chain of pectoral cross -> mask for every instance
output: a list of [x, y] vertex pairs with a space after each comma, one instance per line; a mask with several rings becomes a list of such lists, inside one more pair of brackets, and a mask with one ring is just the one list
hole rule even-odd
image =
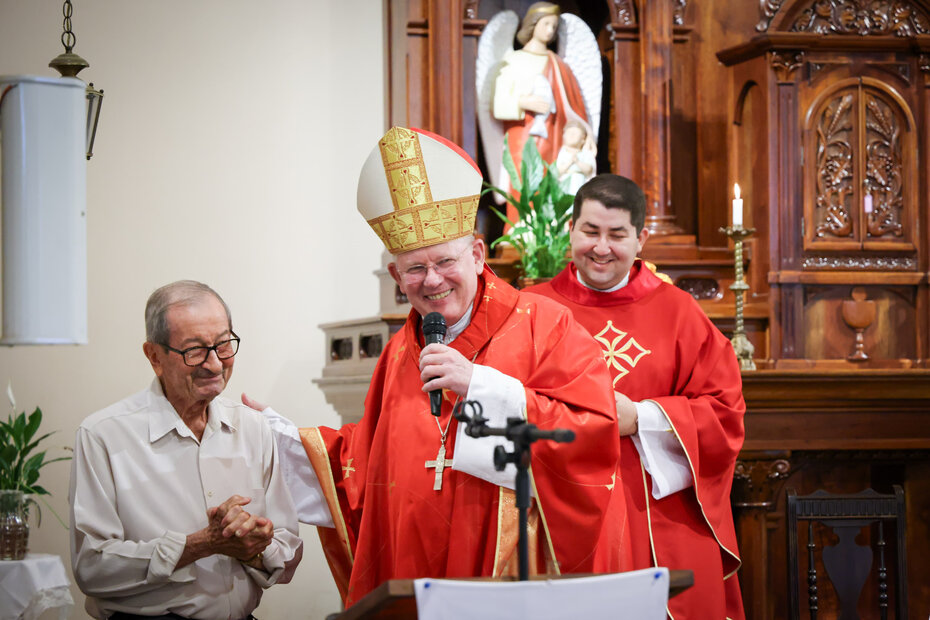
[[438, 491], [442, 490], [443, 473], [446, 467], [451, 466], [453, 461], [445, 458], [446, 452], [445, 443], [448, 432], [451, 426], [453, 417], [450, 412], [450, 417], [445, 429], [443, 430], [437, 417], [433, 417], [441, 434], [441, 444], [435, 460], [425, 462], [425, 468], [435, 468], [435, 478], [433, 490]]

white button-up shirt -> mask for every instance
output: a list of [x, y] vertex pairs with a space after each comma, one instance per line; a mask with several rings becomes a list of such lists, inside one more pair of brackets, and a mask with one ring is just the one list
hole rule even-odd
[[[241, 404], [219, 397], [210, 402], [206, 427], [199, 442], [165, 397], [157, 378], [149, 388], [86, 418], [77, 430], [70, 488], [72, 568], [79, 587], [88, 596], [86, 608], [93, 617], [104, 618], [116, 611], [150, 615], [173, 613], [201, 620], [246, 618], [260, 602], [262, 588], [289, 581], [302, 554], [295, 508], [281, 475], [274, 438], [262, 416]], [[252, 499], [243, 509], [273, 521], [274, 539], [262, 554], [265, 571], [255, 570], [228, 556], [215, 554], [175, 570], [189, 535], [208, 526], [207, 509], [220, 504], [235, 493]]]

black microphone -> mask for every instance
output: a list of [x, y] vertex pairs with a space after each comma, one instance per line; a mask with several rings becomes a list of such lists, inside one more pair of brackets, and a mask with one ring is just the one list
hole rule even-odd
[[[441, 344], [446, 333], [446, 323], [444, 317], [438, 312], [432, 312], [423, 317], [422, 328], [425, 345], [436, 343]], [[442, 389], [434, 389], [429, 392], [431, 413], [438, 418], [441, 414]]]

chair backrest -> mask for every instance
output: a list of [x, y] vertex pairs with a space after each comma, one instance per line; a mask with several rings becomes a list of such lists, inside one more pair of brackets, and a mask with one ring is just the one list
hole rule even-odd
[[[799, 497], [794, 489], [787, 489], [788, 562], [790, 618], [800, 619], [800, 587], [799, 544], [805, 544], [807, 560], [808, 607], [811, 619], [816, 620], [822, 599], [818, 579], [818, 568], [822, 566], [836, 593], [838, 615], [830, 615], [841, 620], [858, 620], [857, 603], [874, 565], [879, 617], [886, 620], [888, 616], [888, 574], [889, 562], [885, 559], [889, 525], [894, 528], [896, 567], [893, 575], [895, 620], [907, 620], [907, 592], [904, 491], [900, 486], [894, 485], [894, 494], [883, 495], [869, 489], [857, 494], [833, 494], [822, 491]], [[821, 547], [818, 555], [817, 541], [823, 537], [823, 527], [839, 538], [835, 545]], [[861, 546], [854, 541], [864, 527], [870, 528], [867, 537], [872, 546]], [[798, 521], [807, 523], [806, 536], [803, 530], [799, 539]]]

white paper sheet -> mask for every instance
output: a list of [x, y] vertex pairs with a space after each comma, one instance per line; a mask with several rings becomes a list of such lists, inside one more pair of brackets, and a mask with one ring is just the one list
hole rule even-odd
[[563, 620], [567, 618], [584, 618], [590, 620], [624, 618], [635, 618], [639, 620], [665, 620], [669, 586], [669, 574], [667, 568], [656, 568], [589, 577], [517, 582], [462, 581], [441, 579], [417, 579], [414, 584], [419, 620], [511, 620], [525, 618], [536, 620]]

